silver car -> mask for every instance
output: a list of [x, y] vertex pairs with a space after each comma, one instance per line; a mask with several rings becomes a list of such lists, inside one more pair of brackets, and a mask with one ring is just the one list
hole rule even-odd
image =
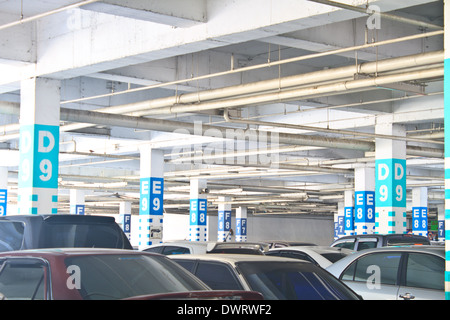
[[445, 258], [445, 247], [427, 246], [411, 246], [409, 247], [386, 247], [364, 250], [347, 256], [325, 269], [341, 280], [366, 300], [413, 300], [425, 299], [440, 300], [445, 299], [444, 286]]

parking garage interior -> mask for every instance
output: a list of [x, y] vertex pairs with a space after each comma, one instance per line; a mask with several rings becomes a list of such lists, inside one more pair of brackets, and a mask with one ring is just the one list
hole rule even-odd
[[[344, 227], [348, 207], [357, 217], [357, 192], [392, 200], [387, 209], [374, 206], [375, 221], [360, 221], [369, 232], [408, 232], [414, 228], [415, 209], [427, 208], [427, 231], [439, 232], [439, 221], [444, 220], [445, 204], [444, 129], [444, 4], [442, 0], [349, 0], [345, 1], [309, 0], [290, 1], [252, 0], [240, 1], [224, 0], [144, 1], [88, 0], [0, 0], [0, 198], [2, 214], [66, 214], [111, 215], [128, 228], [131, 244], [140, 245], [142, 229], [150, 240], [190, 239], [212, 241], [238, 237], [236, 222], [247, 217], [246, 240], [301, 240], [326, 245], [339, 235], [357, 230]], [[386, 185], [382, 182], [390, 168], [392, 178]], [[158, 216], [149, 224], [143, 217]], [[193, 205], [205, 211], [192, 213]], [[126, 215], [132, 224], [122, 222]]]

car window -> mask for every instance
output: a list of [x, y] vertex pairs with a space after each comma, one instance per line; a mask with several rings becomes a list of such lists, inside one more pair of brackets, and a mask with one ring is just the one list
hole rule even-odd
[[194, 273], [194, 267], [196, 263], [195, 261], [180, 259], [181, 260], [173, 259], [173, 261], [174, 261], [184, 268], [188, 271], [192, 273]]
[[141, 295], [146, 295], [173, 292], [181, 292], [197, 290], [205, 290], [204, 286], [185, 270], [171, 261], [166, 257], [157, 255], [137, 254], [119, 254], [103, 255], [90, 255], [69, 257], [64, 260], [67, 267], [72, 266], [79, 268], [80, 280], [80, 286], [78, 290], [83, 299], [121, 299]]
[[351, 240], [349, 241], [345, 241], [339, 242], [333, 245], [333, 247], [337, 247], [349, 249], [353, 250], [355, 246], [355, 240]]
[[287, 300], [330, 300], [355, 298], [354, 293], [352, 292], [334, 277], [321, 268], [313, 264], [293, 261], [294, 262], [278, 261], [260, 261], [256, 262], [238, 262], [239, 269], [249, 284], [251, 289], [262, 293], [265, 299], [270, 300], [276, 299]]
[[142, 251], [155, 253], [159, 253], [161, 254], [163, 250], [164, 247], [162, 246], [155, 246], [157, 247], [153, 247], [145, 249]]
[[0, 242], [0, 251], [10, 251], [17, 250], [21, 249], [23, 240], [24, 232], [24, 224], [21, 222], [4, 221], [0, 221], [0, 233], [1, 237]]
[[367, 249], [376, 248], [377, 246], [377, 242], [375, 241], [361, 241], [361, 239], [358, 243], [358, 251]]
[[188, 248], [177, 246], [165, 246], [162, 252], [162, 254], [167, 255], [184, 254], [188, 254], [190, 253], [190, 249]]
[[205, 283], [211, 288], [217, 290], [242, 290], [243, 288], [240, 284], [237, 278], [229, 266], [225, 264], [212, 262], [203, 261], [199, 261], [199, 263], [195, 273], [196, 276]]
[[367, 254], [352, 263], [344, 272], [342, 276], [342, 280], [347, 280], [363, 282], [372, 281], [380, 281], [380, 284], [388, 284], [393, 285], [397, 284], [397, 278], [399, 263], [400, 263], [401, 253], [388, 252]]
[[272, 255], [284, 257], [297, 259], [311, 262], [316, 264], [318, 263], [307, 254], [302, 252], [289, 250], [280, 250], [278, 251], [272, 251], [265, 254], [268, 255]]
[[444, 274], [445, 262], [443, 258], [434, 255], [419, 253], [409, 253], [408, 256], [406, 279], [406, 284], [407, 286], [431, 289], [444, 290]]
[[46, 270], [45, 264], [40, 260], [26, 258], [28, 259], [17, 259], [7, 260], [0, 264], [0, 292], [6, 299], [23, 300], [43, 300], [45, 296], [45, 284], [44, 282]]

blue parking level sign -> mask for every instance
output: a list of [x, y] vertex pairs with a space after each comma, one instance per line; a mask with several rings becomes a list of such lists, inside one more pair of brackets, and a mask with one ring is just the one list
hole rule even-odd
[[7, 189], [0, 189], [0, 216], [2, 216], [6, 215], [7, 209]]

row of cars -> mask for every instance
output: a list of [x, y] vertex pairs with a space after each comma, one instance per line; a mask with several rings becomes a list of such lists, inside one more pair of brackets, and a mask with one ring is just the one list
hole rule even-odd
[[[153, 246], [143, 251], [132, 250], [131, 245], [113, 219], [105, 217], [62, 215], [35, 216], [0, 217], [0, 267], [0, 299], [216, 299], [243, 299], [250, 300], [271, 299], [294, 300], [300, 299], [347, 300], [392, 298], [414, 299], [428, 298], [439, 299], [443, 294], [443, 247], [435, 247], [431, 251], [424, 246], [400, 247], [393, 249], [380, 248], [355, 252], [364, 247], [363, 243], [375, 240], [376, 246], [393, 244], [377, 240], [375, 235], [370, 239], [355, 239], [352, 245], [341, 240], [332, 247], [321, 247], [303, 243], [270, 242], [264, 243], [220, 243], [172, 242]], [[409, 290], [421, 286], [423, 292]], [[387, 284], [391, 295], [384, 293]], [[403, 235], [401, 244], [408, 243]], [[436, 296], [430, 296], [429, 290], [435, 292]]]
[[[225, 243], [213, 244], [182, 242], [170, 242], [152, 246], [145, 250], [170, 255], [171, 259], [177, 262], [194, 274], [211, 287], [219, 289], [229, 288], [253, 290], [263, 293], [265, 299], [319, 299], [311, 291], [317, 292], [323, 289], [306, 290], [302, 287], [303, 295], [295, 295], [296, 289], [282, 293], [279, 288], [273, 291], [268, 290], [276, 287], [273, 283], [281, 283], [281, 276], [272, 282], [266, 283], [273, 273], [286, 272], [284, 279], [290, 279], [289, 285], [284, 284], [284, 288], [293, 288], [298, 284], [293, 284], [292, 275], [287, 275], [287, 271], [280, 271], [286, 262], [277, 264], [278, 259], [290, 258], [291, 261], [309, 261], [303, 264], [303, 268], [315, 266], [331, 274], [363, 299], [386, 299], [393, 300], [430, 299], [437, 300], [444, 299], [444, 286], [445, 252], [443, 246], [433, 246], [426, 237], [411, 235], [360, 235], [340, 238], [328, 247], [300, 244], [286, 243], [277, 246], [273, 242], [263, 243]], [[249, 276], [243, 267], [248, 265], [248, 260], [254, 260], [253, 274]], [[255, 257], [251, 258], [248, 254], [239, 255], [239, 249], [245, 249], [247, 253], [252, 248]], [[325, 294], [321, 296], [329, 300], [330, 296]], [[233, 251], [233, 255], [225, 254]], [[263, 277], [266, 282], [259, 280]], [[223, 253], [216, 255], [210, 253]]]

